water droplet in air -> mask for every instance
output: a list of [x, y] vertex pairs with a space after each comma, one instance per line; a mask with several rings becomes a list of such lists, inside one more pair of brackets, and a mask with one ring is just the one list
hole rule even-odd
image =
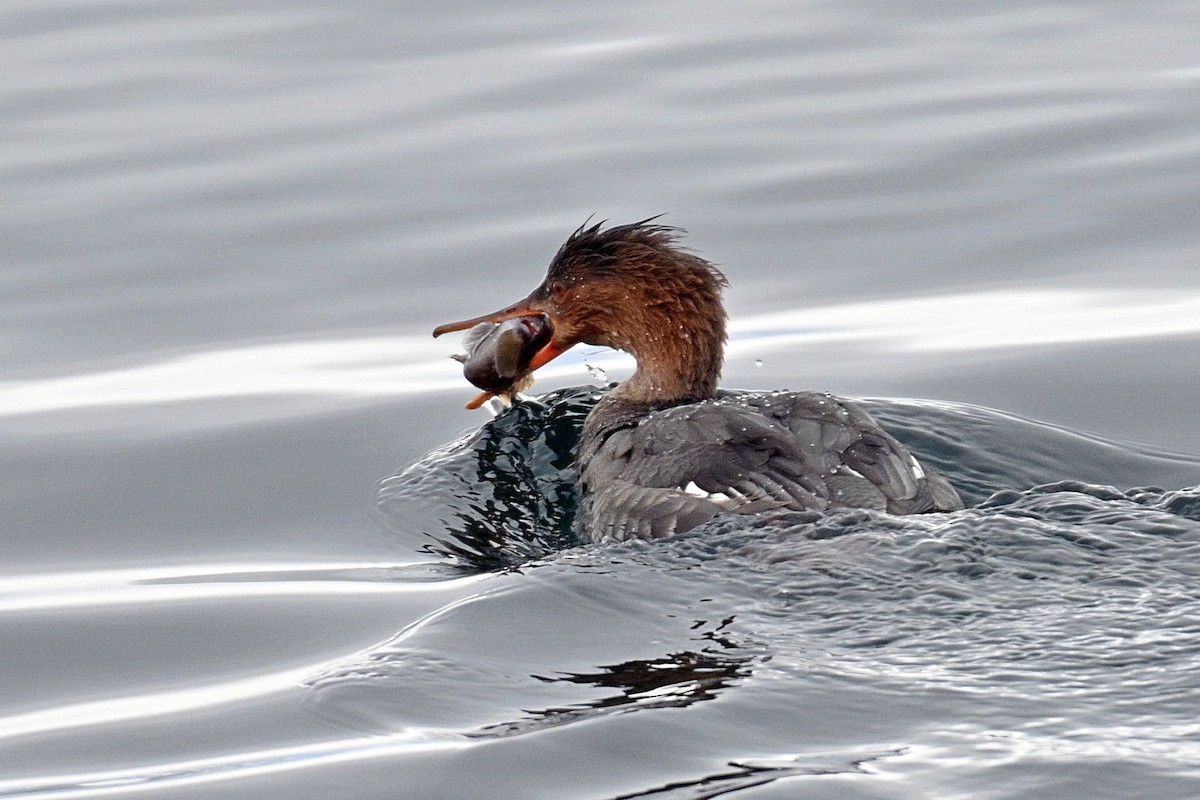
[[756, 367], [762, 367], [764, 363], [762, 359], [756, 359], [754, 363]]

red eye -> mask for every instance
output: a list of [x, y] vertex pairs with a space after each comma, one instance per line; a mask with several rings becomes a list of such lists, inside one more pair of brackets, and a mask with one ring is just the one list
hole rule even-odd
[[556, 299], [561, 299], [566, 294], [567, 288], [563, 282], [559, 281], [553, 281], [549, 288], [551, 295]]

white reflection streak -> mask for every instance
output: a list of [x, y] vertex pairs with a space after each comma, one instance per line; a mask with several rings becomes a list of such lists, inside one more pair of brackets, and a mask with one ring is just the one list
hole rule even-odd
[[179, 357], [165, 362], [104, 372], [43, 380], [0, 384], [0, 415], [15, 415], [100, 406], [132, 405], [273, 395], [321, 395], [382, 396], [405, 394], [420, 386], [423, 391], [462, 387], [461, 368], [448, 358], [454, 346], [422, 337], [376, 338], [350, 340], [284, 343], [210, 352]]
[[316, 665], [308, 665], [263, 675], [200, 687], [73, 704], [0, 718], [0, 740], [38, 733], [159, 716], [260, 697], [265, 694], [295, 686], [315, 671], [326, 667], [326, 662]]
[[[1127, 339], [1200, 333], [1200, 288], [1179, 288], [1167, 293], [1114, 290], [1015, 290], [845, 304], [766, 314], [732, 323], [730, 353], [856, 342], [881, 351], [955, 351], [1012, 348], [1056, 344], [1084, 344]], [[93, 374], [0, 384], [0, 417], [78, 409], [266, 396], [393, 397], [465, 388], [460, 365], [447, 357], [458, 349], [456, 341], [407, 336], [275, 344], [189, 355], [158, 363]], [[576, 352], [539, 371], [545, 377], [581, 375], [585, 356]], [[585, 359], [610, 365], [625, 356], [608, 358], [591, 353]]]
[[240, 779], [294, 769], [436, 750], [462, 749], [473, 743], [457, 734], [410, 729], [389, 735], [330, 741], [147, 766], [140, 768], [93, 773], [0, 781], [0, 795], [7, 797], [34, 796], [43, 800], [89, 797], [143, 790], [150, 791], [222, 780]]
[[607, 56], [657, 47], [665, 42], [664, 37], [629, 37], [576, 43], [549, 48], [544, 51], [545, 55], [552, 58], [578, 58], [582, 59]]
[[895, 351], [951, 351], [997, 349], [1062, 344], [1083, 344], [1137, 338], [1194, 334], [1200, 332], [1200, 290], [1180, 290], [1165, 298], [1151, 293], [1073, 290], [1033, 291], [1014, 290], [851, 304], [763, 315], [731, 326], [739, 345], [759, 349], [760, 345], [862, 341], [879, 342], [883, 349]]
[[[55, 573], [7, 578], [0, 578], [0, 613], [22, 612], [126, 604], [140, 604], [201, 599], [228, 599], [244, 597], [428, 593], [444, 590], [454, 590], [486, 578], [486, 573], [427, 581], [377, 580], [356, 580], [350, 577], [327, 577], [332, 573], [352, 572], [358, 570], [375, 572], [414, 566], [400, 563], [325, 563], [307, 564], [191, 566], [184, 570], [176, 567]], [[296, 575], [315, 572], [311, 579], [284, 579], [283, 575]], [[280, 578], [260, 578], [275, 573]]]

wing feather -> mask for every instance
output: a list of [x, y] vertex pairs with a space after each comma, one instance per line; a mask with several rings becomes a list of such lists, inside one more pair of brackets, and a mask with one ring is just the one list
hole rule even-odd
[[579, 466], [584, 497], [584, 524], [596, 539], [667, 536], [697, 526], [723, 511], [750, 513], [783, 508], [796, 510], [850, 507], [902, 513], [962, 508], [954, 489], [939, 476], [926, 473], [907, 450], [857, 405], [830, 395], [815, 393], [743, 394], [684, 406], [617, 416], [616, 424], [581, 447]]

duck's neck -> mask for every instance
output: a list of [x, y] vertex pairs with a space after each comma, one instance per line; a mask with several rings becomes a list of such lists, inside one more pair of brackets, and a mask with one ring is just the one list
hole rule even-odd
[[619, 385], [609, 396], [615, 401], [650, 406], [672, 405], [715, 397], [723, 360], [725, 337], [725, 317], [723, 309], [718, 307], [706, 313], [698, 313], [693, 309], [686, 310], [647, 309], [643, 320], [634, 321], [613, 340], [612, 345], [633, 355], [637, 363], [635, 374]]

